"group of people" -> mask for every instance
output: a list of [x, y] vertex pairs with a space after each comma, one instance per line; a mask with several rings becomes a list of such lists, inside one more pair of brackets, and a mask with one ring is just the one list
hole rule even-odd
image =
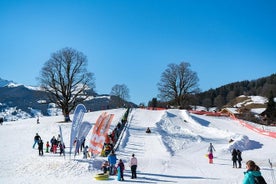
[[[116, 155], [114, 151], [115, 150], [112, 150], [108, 157], [108, 160], [103, 162], [102, 167], [101, 165], [101, 170], [105, 173], [109, 172], [110, 175], [115, 175], [117, 174], [118, 178], [117, 176], [118, 181], [124, 181], [124, 175], [125, 165], [122, 160], [123, 159], [119, 159], [119, 161], [116, 166], [117, 159], [118, 160]], [[135, 154], [132, 154], [132, 156], [129, 162], [129, 167], [130, 165], [132, 176], [131, 174], [131, 179], [136, 179], [137, 177], [137, 159], [135, 156]]]
[[[254, 161], [250, 160], [246, 162], [246, 172], [244, 172], [244, 175], [243, 184], [253, 184], [255, 183], [266, 184], [266, 182], [262, 175], [261, 176], [260, 167], [257, 165], [256, 165]], [[233, 168], [241, 168], [242, 166], [241, 161], [242, 163], [242, 152], [238, 149], [233, 149], [231, 155], [232, 153]], [[215, 149], [211, 142], [208, 148], [209, 155], [208, 153], [208, 155], [210, 164], [213, 163], [213, 151], [215, 151]], [[237, 163], [238, 161], [238, 165], [237, 167]]]
[[[59, 146], [60, 154], [60, 155], [64, 154], [65, 148], [65, 144], [61, 142], [61, 138], [59, 134], [57, 138], [54, 136], [51, 138], [50, 143], [47, 140], [45, 147], [46, 145], [46, 153], [53, 152], [53, 153], [57, 153], [57, 149]], [[35, 137], [34, 135], [34, 140], [33, 149], [35, 148], [36, 144], [38, 145], [39, 155], [42, 156], [43, 156], [44, 152], [43, 151], [44, 144], [43, 141], [38, 133], [36, 133]]]
[[43, 154], [43, 143], [44, 145], [43, 141], [38, 133], [36, 133], [35, 137], [34, 135], [34, 139], [33, 150], [35, 148], [36, 144], [38, 145], [39, 155], [39, 156], [43, 156], [44, 152]]
[[[241, 167], [242, 155], [241, 157], [242, 152], [238, 149], [233, 149], [232, 154], [233, 168], [237, 168], [241, 168]], [[237, 161], [238, 163], [238, 167], [237, 166]]]
[[118, 122], [113, 131], [109, 134], [105, 135], [105, 142], [103, 146], [102, 153], [101, 151], [101, 156], [107, 157], [116, 144], [127, 122], [127, 118], [130, 110], [129, 107], [126, 112], [124, 114], [120, 122]]
[[55, 155], [57, 152], [58, 147], [60, 151], [60, 155], [64, 154], [65, 149], [65, 145], [62, 141], [61, 143], [61, 137], [58, 133], [57, 139], [54, 135], [51, 139], [50, 142], [51, 143], [49, 146], [49, 141], [48, 143], [47, 141], [48, 145], [47, 151], [50, 146], [50, 151], [51, 153], [52, 151]]

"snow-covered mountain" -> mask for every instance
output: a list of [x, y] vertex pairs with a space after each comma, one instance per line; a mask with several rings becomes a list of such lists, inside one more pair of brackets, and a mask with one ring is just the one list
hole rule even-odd
[[11, 81], [0, 78], [0, 87], [4, 87], [9, 85], [16, 84], [12, 81]]
[[[28, 86], [20, 84], [14, 83], [16, 82], [0, 79], [0, 116], [4, 117], [5, 121], [31, 117], [44, 116], [61, 115], [61, 110], [54, 106], [48, 99], [47, 93], [38, 87]], [[88, 93], [92, 95], [84, 102], [84, 103], [89, 111], [101, 110], [105, 109], [114, 108], [118, 108], [118, 97], [106, 95], [100, 95], [92, 91]], [[135, 104], [129, 102], [125, 102], [126, 104], [130, 104], [131, 106], [135, 106]]]

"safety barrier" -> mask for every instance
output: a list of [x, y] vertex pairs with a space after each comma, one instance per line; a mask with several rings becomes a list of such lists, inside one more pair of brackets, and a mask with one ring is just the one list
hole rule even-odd
[[[237, 121], [242, 125], [247, 128], [260, 134], [274, 138], [276, 138], [276, 132], [267, 131], [249, 124], [242, 120], [237, 118], [235, 115], [232, 114], [228, 116], [231, 118], [232, 118], [232, 119]], [[225, 114], [209, 112], [205, 111], [188, 111], [191, 113], [201, 115], [213, 115], [217, 114], [217, 116], [225, 116]]]
[[267, 131], [260, 128], [258, 128], [248, 123], [247, 123], [244, 121], [235, 117], [234, 115], [230, 115], [230, 117], [234, 120], [238, 121], [240, 124], [249, 129], [256, 132], [261, 134], [264, 135], [269, 136], [275, 138], [276, 138], [276, 132]]

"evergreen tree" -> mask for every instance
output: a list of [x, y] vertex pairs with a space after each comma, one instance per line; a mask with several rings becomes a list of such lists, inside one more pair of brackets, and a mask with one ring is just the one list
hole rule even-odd
[[274, 120], [272, 119], [276, 118], [276, 108], [274, 98], [273, 93], [274, 92], [270, 91], [269, 101], [268, 102], [266, 112], [267, 117], [271, 120]]

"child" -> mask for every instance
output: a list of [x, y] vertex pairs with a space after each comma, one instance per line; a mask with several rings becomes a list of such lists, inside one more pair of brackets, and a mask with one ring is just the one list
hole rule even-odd
[[213, 164], [213, 155], [211, 151], [208, 155], [209, 160], [209, 164]]
[[89, 156], [88, 150], [88, 146], [86, 145], [83, 150], [83, 159], [87, 159], [87, 156]]
[[256, 183], [260, 183], [265, 184], [267, 183], [263, 177], [260, 171], [260, 169], [258, 165], [256, 165], [254, 161], [250, 160], [246, 162], [246, 166], [247, 170], [244, 174], [243, 184]]
[[59, 146], [60, 148], [60, 156], [66, 152], [64, 152], [65, 146], [65, 144], [60, 142]]
[[104, 173], [108, 173], [107, 172], [109, 169], [109, 165], [108, 161], [104, 161], [101, 167], [101, 169]]
[[47, 141], [46, 146], [46, 153], [49, 153], [49, 148], [50, 146], [49, 141]]
[[117, 174], [117, 180], [120, 181], [124, 181], [123, 175], [124, 167], [124, 162], [123, 164], [122, 159], [120, 159], [117, 167], [117, 172], [118, 176]]
[[151, 133], [151, 131], [149, 127], [148, 127], [146, 131], [146, 133]]

